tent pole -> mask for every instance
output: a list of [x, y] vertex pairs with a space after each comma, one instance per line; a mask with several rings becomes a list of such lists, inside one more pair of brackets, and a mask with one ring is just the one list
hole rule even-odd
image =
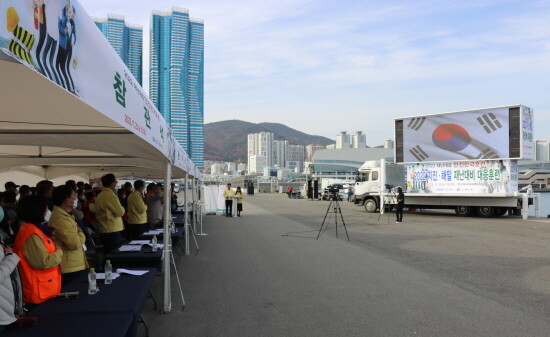
[[171, 183], [171, 164], [166, 160], [166, 174], [164, 184], [164, 202], [163, 209], [164, 213], [163, 230], [164, 234], [163, 247], [163, 260], [164, 272], [163, 293], [164, 301], [163, 312], [167, 313], [171, 312], [172, 303], [171, 302], [171, 291], [170, 272], [171, 250], [171, 233], [169, 226], [171, 219], [170, 206], [170, 195], [169, 190]]
[[184, 216], [185, 220], [184, 222], [185, 236], [185, 255], [190, 255], [189, 234], [189, 225], [188, 221], [189, 215], [189, 208], [187, 194], [188, 190], [189, 176], [187, 172], [185, 175], [185, 189], [184, 198], [185, 212]]
[[208, 236], [206, 235], [208, 234], [203, 232], [203, 209], [201, 208], [205, 207], [205, 190], [201, 190], [201, 184], [200, 180], [197, 179], [197, 183], [198, 199], [198, 210], [200, 229], [200, 233], [196, 233], [196, 235], [203, 236]]
[[196, 234], [196, 220], [197, 216], [196, 197], [196, 179], [197, 178], [193, 177], [192, 182], [192, 197], [193, 211], [192, 224], [193, 230]]

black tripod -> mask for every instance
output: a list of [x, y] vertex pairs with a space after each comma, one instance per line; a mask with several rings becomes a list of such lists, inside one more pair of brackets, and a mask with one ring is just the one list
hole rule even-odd
[[[330, 202], [326, 212], [325, 216], [318, 233], [317, 240], [318, 240], [320, 235], [322, 231], [329, 213], [334, 213], [334, 217], [336, 232], [336, 236], [338, 239], [338, 215], [339, 213], [348, 241], [350, 241], [348, 233], [344, 219], [342, 213], [339, 201], [340, 201], [340, 197], [337, 193], [333, 193], [330, 197]], [[325, 232], [328, 228], [328, 221], [325, 230]]]

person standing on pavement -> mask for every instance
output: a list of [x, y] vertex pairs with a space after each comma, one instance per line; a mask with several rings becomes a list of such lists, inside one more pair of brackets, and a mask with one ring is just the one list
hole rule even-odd
[[63, 252], [61, 263], [62, 284], [68, 283], [78, 278], [84, 269], [88, 269], [88, 264], [85, 251], [85, 243], [86, 239], [85, 235], [80, 227], [77, 223], [73, 214], [76, 197], [76, 191], [69, 185], [61, 185], [54, 188], [52, 198], [54, 205], [51, 217], [48, 224], [55, 229], [54, 237], [61, 248]]
[[230, 183], [227, 184], [227, 189], [225, 189], [223, 195], [225, 200], [226, 212], [226, 217], [232, 217], [232, 213], [233, 209], [232, 207], [233, 203], [233, 198], [232, 198], [235, 193], [232, 189]]
[[122, 217], [126, 210], [123, 208], [115, 191], [118, 182], [114, 174], [106, 174], [101, 179], [103, 189], [95, 199], [96, 219], [99, 234], [104, 247], [104, 252], [108, 253], [119, 248], [122, 243], [122, 232], [124, 228]]
[[147, 212], [148, 226], [151, 230], [162, 224], [163, 216], [163, 191], [160, 184], [155, 184], [148, 193], [145, 199], [145, 202], [147, 206]]
[[240, 185], [239, 187], [238, 185], [236, 192], [235, 191], [235, 196], [238, 196], [237, 201], [237, 217], [238, 217], [242, 216], [239, 214], [242, 212], [243, 208], [243, 196]]
[[63, 251], [54, 241], [52, 236], [56, 229], [44, 223], [44, 218], [47, 208], [47, 200], [40, 196], [28, 196], [20, 201], [17, 206], [17, 213], [19, 218], [23, 223], [14, 241], [13, 252], [20, 258], [20, 262], [18, 266], [21, 277], [23, 292], [23, 301], [27, 303], [38, 304], [56, 296], [61, 290], [61, 271], [60, 266], [63, 256]]
[[349, 202], [353, 201], [352, 196], [353, 198], [353, 189], [351, 184], [349, 184], [347, 193], [348, 195], [348, 202]]
[[403, 218], [403, 210], [405, 202], [405, 197], [401, 187], [397, 187], [397, 196], [396, 215], [396, 219], [395, 223], [401, 223]]
[[144, 201], [143, 193], [145, 186], [144, 180], [136, 180], [134, 183], [134, 191], [127, 197], [128, 217], [128, 228], [129, 237], [130, 241], [135, 239], [142, 235], [147, 229], [147, 206]]

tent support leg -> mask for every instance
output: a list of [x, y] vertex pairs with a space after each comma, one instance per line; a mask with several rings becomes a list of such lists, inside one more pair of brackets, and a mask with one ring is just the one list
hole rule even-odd
[[169, 226], [171, 220], [170, 203], [170, 196], [169, 189], [171, 182], [171, 165], [167, 160], [166, 165], [166, 173], [164, 185], [165, 189], [164, 196], [164, 211], [163, 230], [164, 234], [163, 254], [164, 277], [163, 281], [163, 297], [164, 301], [163, 308], [163, 313], [170, 313], [172, 308], [171, 297], [170, 267], [171, 255], [171, 233]]
[[185, 179], [185, 191], [184, 196], [185, 212], [184, 216], [185, 220], [184, 219], [185, 240], [185, 255], [190, 255], [189, 227], [189, 206], [187, 196], [189, 180], [188, 174], [186, 172]]

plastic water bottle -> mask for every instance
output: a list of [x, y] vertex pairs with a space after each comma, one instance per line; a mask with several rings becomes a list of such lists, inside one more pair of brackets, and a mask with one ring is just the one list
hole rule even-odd
[[110, 262], [110, 260], [107, 260], [104, 268], [105, 272], [105, 284], [111, 284], [113, 275], [112, 274], [112, 266]]
[[174, 221], [172, 220], [170, 224], [170, 227], [171, 233], [176, 233], [176, 227]]
[[152, 251], [155, 252], [157, 251], [157, 243], [158, 241], [156, 236], [157, 235], [153, 236], [152, 243]]
[[88, 294], [93, 295], [91, 294], [96, 294], [98, 291], [96, 278], [96, 274], [94, 268], [90, 268], [90, 271], [88, 275], [89, 286], [88, 289]]

